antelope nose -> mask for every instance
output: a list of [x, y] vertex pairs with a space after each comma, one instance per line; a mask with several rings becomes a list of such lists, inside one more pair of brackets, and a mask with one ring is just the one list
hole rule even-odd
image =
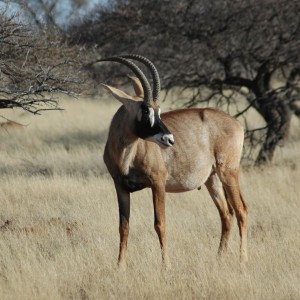
[[173, 146], [175, 142], [174, 139], [173, 135], [171, 134], [165, 134], [165, 136], [164, 134], [162, 138], [161, 138], [164, 143], [169, 146]]

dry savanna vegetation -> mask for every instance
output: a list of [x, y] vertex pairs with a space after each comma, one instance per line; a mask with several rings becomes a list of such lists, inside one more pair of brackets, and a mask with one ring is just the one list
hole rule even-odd
[[300, 142], [299, 119], [292, 119], [291, 134], [285, 146], [277, 150], [272, 166], [261, 169], [247, 167], [241, 171], [241, 187], [250, 208], [249, 243], [249, 263], [242, 269], [239, 263], [239, 239], [236, 225], [231, 237], [229, 253], [220, 260], [216, 259], [221, 227], [218, 213], [205, 188], [188, 193], [167, 195], [167, 238], [171, 267], [167, 270], [162, 269], [159, 243], [153, 227], [153, 210], [150, 190], [133, 193], [131, 221], [126, 271], [117, 269], [118, 242], [118, 210], [114, 187], [102, 160], [102, 156], [108, 128], [111, 118], [118, 106], [117, 102], [99, 98], [95, 100], [82, 99], [61, 101], [65, 111], [47, 112], [40, 116], [33, 116], [18, 110], [0, 112], [6, 117], [25, 126], [5, 126], [6, 119], [1, 118], [0, 137], [0, 291], [1, 299], [206, 299], [300, 299], [300, 217], [299, 183], [300, 173]]

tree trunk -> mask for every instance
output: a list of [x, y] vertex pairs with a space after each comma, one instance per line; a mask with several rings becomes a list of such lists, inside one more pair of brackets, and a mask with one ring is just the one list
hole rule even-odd
[[283, 96], [277, 95], [275, 93], [266, 100], [259, 103], [259, 111], [264, 118], [268, 125], [266, 137], [260, 150], [257, 158], [255, 164], [259, 166], [266, 164], [272, 161], [276, 147], [288, 136], [289, 129], [292, 115], [292, 111], [288, 103], [287, 99]]

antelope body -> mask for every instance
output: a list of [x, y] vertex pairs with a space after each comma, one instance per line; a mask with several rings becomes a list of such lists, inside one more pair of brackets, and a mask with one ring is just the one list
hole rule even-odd
[[[105, 85], [112, 95], [123, 104], [112, 119], [104, 155], [104, 161], [114, 181], [118, 199], [120, 220], [120, 241], [119, 264], [124, 265], [129, 231], [130, 205], [130, 193], [146, 188], [152, 188], [154, 211], [154, 226], [159, 238], [163, 261], [166, 260], [165, 213], [165, 192], [184, 192], [198, 188], [205, 184], [219, 212], [221, 219], [222, 229], [219, 254], [226, 250], [234, 214], [236, 215], [241, 240], [240, 251], [242, 261], [247, 261], [247, 206], [240, 192], [238, 176], [240, 160], [243, 145], [244, 133], [242, 128], [238, 121], [222, 111], [213, 108], [197, 109], [182, 109], [160, 114], [160, 109], [157, 103], [160, 87], [159, 77], [156, 68], [148, 59], [137, 55], [128, 55], [121, 57], [114, 57], [101, 60], [102, 61], [116, 61], [126, 65], [138, 76], [131, 78], [137, 96], [130, 96], [118, 89]], [[144, 64], [150, 69], [153, 79], [154, 88], [152, 93], [150, 85], [142, 72], [131, 60], [138, 60]]]

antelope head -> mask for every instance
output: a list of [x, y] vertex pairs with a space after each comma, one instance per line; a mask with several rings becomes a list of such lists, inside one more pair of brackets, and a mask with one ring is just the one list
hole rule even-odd
[[[158, 73], [154, 65], [146, 58], [136, 55], [128, 55], [124, 56], [112, 57], [103, 59], [100, 61], [111, 61], [118, 62], [125, 65], [131, 69], [136, 76], [137, 77], [129, 77], [132, 81], [136, 96], [131, 96], [120, 90], [104, 84], [103, 85], [113, 96], [123, 104], [127, 112], [133, 127], [134, 133], [138, 138], [157, 143], [162, 149], [172, 146], [174, 143], [174, 138], [173, 136], [161, 119], [160, 112], [160, 108], [157, 102], [160, 90], [160, 81]], [[145, 64], [150, 70], [153, 80], [153, 92], [147, 79], [143, 72], [130, 60], [128, 58], [137, 60]], [[124, 126], [128, 126], [128, 124], [124, 124]]]

